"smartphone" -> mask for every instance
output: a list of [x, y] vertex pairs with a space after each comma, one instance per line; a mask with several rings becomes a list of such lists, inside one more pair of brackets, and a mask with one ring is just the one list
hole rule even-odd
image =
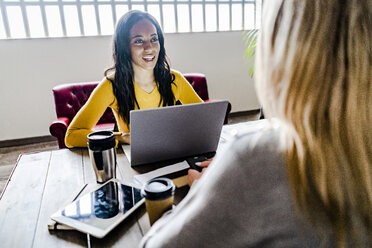
[[194, 169], [200, 172], [202, 171], [203, 167], [199, 166], [194, 163], [198, 162], [202, 162], [211, 158], [216, 154], [214, 153], [210, 153], [208, 154], [202, 155], [190, 157], [186, 159], [187, 163], [189, 164], [191, 169]]
[[88, 233], [97, 238], [102, 238], [144, 203], [144, 199], [140, 193], [140, 189], [132, 186], [120, 183], [116, 179], [112, 179], [93, 191], [86, 194], [59, 210], [50, 217], [55, 221], [64, 224], [84, 233]]

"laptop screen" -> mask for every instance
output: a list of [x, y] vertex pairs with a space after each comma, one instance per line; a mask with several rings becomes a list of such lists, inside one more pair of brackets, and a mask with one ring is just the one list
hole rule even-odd
[[220, 135], [226, 113], [228, 101], [213, 101], [211, 102], [190, 104], [142, 110], [134, 110], [130, 112], [131, 129], [130, 161], [132, 166], [157, 162], [207, 153], [215, 152], [217, 148]]

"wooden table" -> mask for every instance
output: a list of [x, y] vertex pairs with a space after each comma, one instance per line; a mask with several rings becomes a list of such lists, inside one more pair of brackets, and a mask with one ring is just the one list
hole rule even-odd
[[[93, 247], [104, 246], [137, 247], [141, 239], [150, 227], [147, 214], [144, 205], [111, 232], [104, 239], [97, 239], [91, 236], [87, 240], [87, 235], [76, 231], [69, 231], [63, 230], [49, 231], [47, 225], [53, 213], [73, 199], [80, 189], [86, 184], [96, 184], [95, 175], [89, 157], [87, 149], [63, 149], [37, 153], [25, 154], [20, 156], [0, 199], [0, 247], [59, 247], [89, 246]], [[133, 176], [139, 172], [131, 168], [122, 150], [118, 148], [117, 155], [117, 177], [120, 181], [133, 183]], [[188, 187], [176, 189], [177, 195], [176, 204], [187, 193]]]
[[[72, 247], [76, 246], [107, 247], [117, 246], [122, 247], [137, 247], [141, 239], [150, 227], [147, 214], [144, 205], [101, 240], [77, 231], [67, 231], [63, 230], [49, 231], [47, 225], [52, 214], [72, 200], [79, 191], [86, 184], [96, 184], [95, 175], [89, 157], [87, 149], [64, 149], [37, 153], [25, 154], [20, 156], [0, 199], [0, 247]], [[122, 150], [117, 149], [117, 178], [123, 182], [133, 183], [133, 176], [150, 169], [141, 166], [140, 171], [131, 168]], [[238, 129], [250, 128], [251, 124], [244, 124], [224, 126], [222, 141], [228, 136], [233, 136]], [[187, 194], [188, 186], [176, 189], [176, 204]], [[219, 149], [224, 145], [219, 144]]]

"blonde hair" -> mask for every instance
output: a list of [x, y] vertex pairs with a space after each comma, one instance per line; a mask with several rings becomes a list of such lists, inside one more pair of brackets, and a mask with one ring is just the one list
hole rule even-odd
[[357, 242], [358, 246], [368, 246], [372, 240], [372, 85], [371, 81], [372, 63], [372, 8], [370, 0], [269, 0], [264, 8], [263, 22], [258, 43], [256, 63], [256, 88], [266, 116], [276, 117], [283, 123], [285, 155], [287, 161], [290, 184], [298, 209], [305, 214], [319, 227], [324, 225], [324, 217], [330, 225], [332, 232], [339, 247], [345, 247], [349, 241]]

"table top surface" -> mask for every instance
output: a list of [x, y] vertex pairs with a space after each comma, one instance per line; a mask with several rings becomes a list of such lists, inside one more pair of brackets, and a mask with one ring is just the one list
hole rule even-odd
[[[60, 247], [89, 246], [93, 247], [104, 246], [137, 247], [144, 234], [149, 230], [150, 226], [144, 204], [102, 239], [98, 239], [83, 233], [72, 230], [48, 230], [47, 226], [50, 221], [50, 216], [59, 209], [71, 201], [86, 184], [96, 185], [95, 175], [89, 157], [88, 150], [84, 148], [75, 148], [73, 149], [63, 149], [36, 153], [24, 154], [20, 156], [0, 199], [0, 233], [1, 247]], [[117, 149], [117, 178], [121, 181], [127, 183], [134, 183], [133, 176], [150, 170], [144, 166], [136, 169], [131, 167], [122, 150]], [[228, 138], [234, 136], [237, 130], [252, 129], [252, 122], [224, 126], [219, 146], [219, 150]], [[176, 204], [187, 194], [188, 186], [176, 189]]]

